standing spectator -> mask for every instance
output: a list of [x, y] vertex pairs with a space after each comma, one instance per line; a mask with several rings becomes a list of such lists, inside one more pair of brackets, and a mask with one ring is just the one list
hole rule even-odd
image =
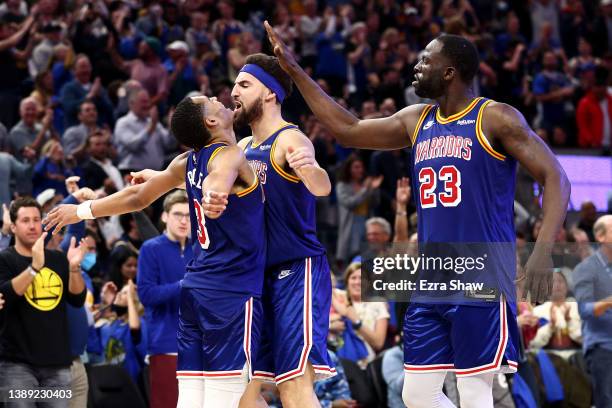
[[210, 12], [206, 11], [196, 11], [190, 14], [190, 25], [186, 32], [185, 39], [193, 56], [195, 55], [195, 51], [199, 43], [206, 42], [211, 43], [211, 36], [208, 30], [210, 16]]
[[315, 72], [316, 77], [326, 80], [331, 88], [330, 90], [333, 96], [340, 97], [343, 93], [343, 88], [346, 82], [347, 74], [347, 59], [344, 52], [345, 40], [342, 34], [343, 30], [348, 30], [350, 22], [336, 15], [332, 7], [328, 6], [325, 10], [324, 15], [324, 30], [317, 35], [316, 40], [318, 59]]
[[[4, 316], [4, 327], [0, 342], [0, 389], [32, 389], [38, 387], [53, 387], [66, 390], [70, 388], [70, 367], [72, 360], [67, 339], [68, 331], [66, 303], [80, 308], [84, 303], [86, 291], [81, 274], [80, 264], [84, 254], [85, 245], [76, 246], [73, 238], [67, 254], [44, 249], [44, 241], [47, 234], [42, 232], [40, 207], [32, 198], [21, 198], [14, 201], [10, 206], [11, 229], [15, 237], [15, 245], [0, 253], [0, 291], [5, 299], [7, 311]], [[49, 407], [68, 407], [68, 399], [54, 399], [47, 402]]]
[[12, 200], [12, 194], [13, 190], [12, 186], [16, 185], [31, 184], [31, 164], [23, 163], [18, 160], [12, 155], [4, 152], [0, 152], [0, 203], [7, 204]]
[[175, 106], [190, 92], [199, 89], [198, 76], [198, 70], [196, 64], [193, 63], [189, 55], [189, 46], [183, 41], [175, 41], [168, 46], [167, 50], [169, 57], [164, 63], [165, 68], [169, 74], [169, 90], [168, 105]]
[[591, 90], [579, 101], [577, 111], [578, 143], [580, 147], [602, 148], [609, 152], [612, 144], [612, 96], [608, 95], [607, 88], [608, 70], [602, 67], [597, 67], [595, 75], [595, 83]]
[[33, 51], [30, 62], [30, 73], [32, 77], [36, 77], [38, 74], [47, 70], [54, 55], [54, 47], [59, 44], [62, 38], [62, 29], [61, 25], [55, 22], [51, 22], [43, 26], [40, 31], [43, 35], [44, 40], [36, 46]]
[[612, 407], [612, 371], [610, 367], [612, 363], [612, 215], [604, 215], [598, 219], [593, 227], [595, 239], [602, 245], [597, 252], [580, 263], [573, 272], [574, 290], [579, 307], [580, 315], [582, 320], [583, 346], [585, 357], [593, 383], [594, 406], [599, 407]]
[[247, 57], [251, 54], [257, 53], [261, 51], [261, 45], [253, 36], [252, 32], [245, 31], [240, 34], [234, 47], [230, 48], [227, 55], [227, 61], [228, 73], [227, 77], [229, 81], [234, 82], [240, 69], [244, 66]]
[[166, 196], [163, 205], [162, 221], [167, 225], [164, 233], [155, 238], [145, 241], [141, 248], [138, 263], [138, 294], [145, 308], [145, 321], [148, 332], [147, 336], [149, 340], [147, 352], [149, 356], [150, 373], [149, 378], [151, 390], [150, 408], [175, 407], [178, 399], [178, 384], [176, 378], [177, 356], [178, 349], [176, 335], [178, 327], [179, 304], [181, 285], [186, 265], [192, 259], [192, 250], [187, 238], [190, 230], [188, 197], [184, 190], [178, 190]]
[[174, 147], [174, 139], [159, 121], [159, 116], [157, 108], [152, 102], [147, 90], [143, 89], [129, 95], [128, 103], [130, 110], [128, 114], [118, 120], [115, 129], [115, 142], [118, 148], [119, 169], [123, 171], [138, 170], [149, 168], [159, 171], [163, 165], [165, 151]]
[[112, 104], [107, 93], [102, 84], [101, 79], [97, 76], [92, 83], [92, 67], [89, 58], [85, 55], [77, 55], [74, 67], [74, 79], [66, 84], [60, 92], [60, 99], [65, 115], [65, 128], [79, 124], [78, 118], [79, 108], [84, 100], [90, 100], [94, 102], [96, 106], [98, 114], [98, 124], [105, 124], [111, 127], [114, 123], [113, 110]]
[[80, 104], [78, 116], [79, 124], [71, 127], [66, 130], [62, 137], [62, 145], [66, 154], [79, 159], [83, 157], [85, 152], [85, 146], [89, 135], [98, 128], [97, 124], [98, 114], [96, 106], [94, 102], [86, 99]]
[[140, 82], [144, 89], [148, 91], [153, 105], [157, 105], [161, 102], [165, 102], [169, 90], [168, 79], [168, 74], [161, 62], [161, 56], [162, 50], [160, 41], [154, 37], [147, 37], [140, 42], [138, 50], [139, 58], [129, 63], [131, 78]]
[[367, 77], [371, 53], [370, 47], [367, 41], [367, 25], [361, 21], [353, 24], [350, 30], [350, 37], [345, 46], [345, 51], [348, 61], [348, 70], [347, 74], [348, 80], [348, 88], [349, 94], [352, 94], [356, 102], [360, 102], [365, 97], [367, 84]]
[[365, 222], [371, 211], [379, 199], [379, 188], [383, 180], [382, 176], [371, 178], [366, 176], [364, 163], [358, 156], [352, 155], [346, 161], [341, 169], [336, 188], [339, 216], [338, 237], [336, 258], [343, 262], [347, 262], [358, 252], [365, 237]]
[[301, 43], [301, 65], [306, 68], [314, 68], [317, 60], [317, 50], [315, 42], [315, 38], [321, 27], [322, 18], [317, 13], [317, 0], [305, 0], [302, 2], [304, 9], [304, 14], [299, 17], [299, 22], [296, 26]]
[[230, 0], [222, 0], [217, 3], [217, 8], [220, 15], [220, 18], [215, 21], [212, 27], [212, 32], [215, 39], [220, 46], [222, 56], [225, 57], [229, 49], [234, 46], [236, 40], [239, 34], [244, 31], [244, 24], [234, 18], [235, 9], [234, 6], [234, 2]]
[[538, 129], [542, 129], [546, 131], [549, 139], [553, 134], [553, 132], [566, 131], [566, 123], [565, 106], [566, 102], [570, 101], [574, 93], [574, 87], [567, 76], [562, 72], [557, 69], [558, 60], [554, 52], [548, 50], [542, 57], [543, 70], [535, 76], [533, 84], [533, 93], [538, 103], [539, 119]]
[[530, 0], [529, 2], [533, 35], [533, 43], [539, 43], [541, 39], [542, 27], [546, 24], [550, 24], [551, 28], [551, 37], [558, 43], [560, 43], [559, 18], [559, 8], [557, 0]]

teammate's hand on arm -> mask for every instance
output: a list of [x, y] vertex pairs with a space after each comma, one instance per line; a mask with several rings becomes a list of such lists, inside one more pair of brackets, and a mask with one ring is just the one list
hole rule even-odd
[[69, 204], [63, 204], [65, 205], [60, 205], [52, 209], [47, 215], [43, 221], [45, 231], [52, 231], [53, 235], [57, 234], [65, 225], [73, 224], [81, 221], [77, 214], [77, 205]]
[[209, 218], [214, 219], [219, 218], [225, 210], [227, 206], [228, 202], [228, 193], [222, 193], [210, 190], [205, 190], [207, 191], [203, 191], [203, 200], [201, 204], [204, 211], [204, 215]]
[[315, 196], [327, 196], [331, 191], [331, 184], [327, 172], [318, 165], [315, 158], [315, 154], [313, 145], [306, 135], [299, 131], [286, 131], [278, 141], [274, 159], [283, 168], [285, 161], [289, 167], [305, 185], [308, 190]]

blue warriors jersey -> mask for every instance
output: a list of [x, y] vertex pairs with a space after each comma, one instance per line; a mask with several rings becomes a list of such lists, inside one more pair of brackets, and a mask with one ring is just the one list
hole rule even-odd
[[209, 145], [197, 152], [190, 152], [188, 158], [186, 188], [188, 194], [193, 242], [193, 258], [187, 266], [187, 272], [183, 281], [183, 287], [215, 290], [260, 296], [262, 290], [265, 262], [265, 250], [264, 197], [257, 178], [252, 186], [237, 194], [229, 194], [228, 204], [223, 214], [218, 219], [210, 219], [205, 216], [201, 203], [203, 198], [202, 184], [208, 173], [207, 167], [211, 159], [227, 145], [218, 143]]
[[294, 260], [320, 255], [326, 253], [316, 236], [316, 216], [315, 212], [316, 202], [315, 198], [297, 176], [288, 173], [275, 162], [273, 158], [278, 138], [282, 131], [289, 129], [297, 129], [296, 125], [288, 124], [275, 132], [259, 145], [255, 145], [252, 140], [246, 146], [245, 153], [248, 160], [257, 175], [262, 186], [266, 197], [265, 213], [268, 249], [266, 263], [268, 267]]
[[442, 117], [438, 106], [427, 106], [418, 121], [413, 138], [413, 168], [412, 181], [418, 216], [418, 239], [420, 244], [441, 243], [487, 243], [481, 247], [487, 250], [490, 261], [485, 279], [488, 284], [496, 286], [509, 296], [514, 291], [515, 259], [514, 247], [515, 239], [513, 209], [515, 186], [516, 161], [511, 157], [497, 151], [489, 143], [482, 131], [482, 112], [491, 101], [484, 98], [476, 98], [462, 111], [446, 118]]

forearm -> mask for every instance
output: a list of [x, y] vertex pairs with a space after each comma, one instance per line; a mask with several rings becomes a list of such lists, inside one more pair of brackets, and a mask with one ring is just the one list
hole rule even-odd
[[48, 131], [48, 127], [47, 126], [43, 126], [39, 133], [37, 134], [35, 139], [30, 146], [32, 149], [38, 151], [46, 133]]
[[394, 224], [394, 235], [393, 242], [408, 242], [409, 238], [408, 218], [406, 209], [404, 204], [400, 209], [399, 204], [396, 210]]
[[559, 230], [562, 226], [565, 219], [571, 188], [570, 184], [563, 170], [559, 169], [558, 171], [552, 170], [547, 172], [546, 176], [543, 182], [543, 218], [542, 227], [538, 235], [536, 243], [553, 243]]
[[132, 330], [139, 330], [141, 326], [140, 324], [140, 320], [137, 309], [136, 302], [134, 299], [129, 298], [127, 303], [128, 307], [128, 320], [129, 328]]
[[30, 272], [30, 271], [26, 269], [17, 276], [11, 280], [11, 284], [14, 291], [18, 296], [23, 296], [27, 289], [33, 281], [34, 277]]
[[99, 199], [94, 200], [91, 205], [92, 214], [97, 218], [99, 218], [128, 213], [141, 210], [153, 202], [152, 201], [144, 200], [139, 194], [142, 185], [135, 185], [128, 187], [109, 196]]
[[374, 330], [372, 330], [362, 325], [357, 332], [362, 336], [364, 340], [366, 340], [375, 351], [381, 350], [384, 345], [384, 342], [386, 333], [386, 329], [384, 333], [380, 331], [378, 325], [380, 324], [380, 320], [376, 322], [376, 326]]
[[304, 183], [309, 191], [316, 196], [327, 196], [331, 191], [331, 184], [327, 172], [317, 164], [314, 166], [310, 166], [306, 168], [300, 168], [296, 170], [296, 174]]
[[74, 295], [78, 295], [82, 293], [85, 288], [85, 283], [81, 274], [80, 264], [75, 265], [70, 265], [69, 282], [69, 292]]

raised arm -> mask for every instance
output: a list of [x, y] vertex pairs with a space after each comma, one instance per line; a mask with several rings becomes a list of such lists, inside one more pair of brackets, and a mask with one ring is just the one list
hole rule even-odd
[[320, 88], [315, 81], [310, 78], [298, 64], [290, 51], [266, 21], [265, 24], [269, 40], [282, 68], [290, 75], [310, 108], [321, 123], [328, 128], [342, 145], [350, 147], [381, 150], [405, 148], [411, 146], [411, 137], [421, 113], [425, 105], [413, 105], [403, 109], [391, 116], [385, 118], [360, 120], [337, 103]]
[[[128, 213], [140, 210], [148, 206], [165, 193], [184, 184], [184, 178], [188, 153], [183, 153], [175, 158], [166, 169], [144, 183], [130, 186], [109, 196], [99, 199], [85, 202], [79, 205], [89, 208], [90, 214], [86, 214], [86, 218], [97, 218]], [[47, 216], [44, 221], [46, 231], [50, 230], [55, 226], [53, 233], [57, 233], [64, 225], [72, 224], [82, 219], [77, 213], [77, 205], [62, 205], [53, 209]]]
[[535, 249], [526, 266], [527, 286], [530, 290], [533, 301], [545, 301], [552, 290], [552, 261], [550, 253], [557, 234], [562, 226], [565, 219], [571, 189], [569, 181], [563, 169], [555, 156], [543, 141], [533, 131], [526, 122], [522, 114], [509, 105], [501, 103], [493, 103], [484, 110], [483, 128], [484, 134], [492, 136], [494, 144], [500, 144], [507, 153], [516, 159], [543, 188], [543, 223], [537, 239]]

